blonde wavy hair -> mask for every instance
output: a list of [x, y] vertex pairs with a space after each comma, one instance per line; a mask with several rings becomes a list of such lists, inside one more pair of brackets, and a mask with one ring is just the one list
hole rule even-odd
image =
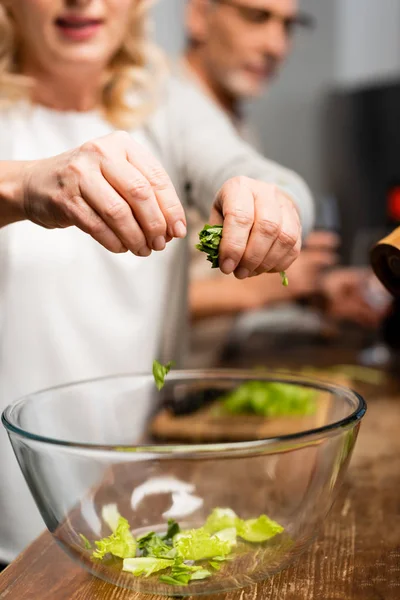
[[[148, 12], [154, 0], [142, 0], [132, 7], [127, 36], [109, 64], [105, 74], [101, 92], [101, 107], [106, 119], [117, 128], [130, 129], [143, 124], [156, 106], [161, 83], [167, 71], [167, 62], [162, 51], [151, 40], [149, 29]], [[10, 13], [5, 4], [5, 0], [0, 0], [0, 105], [4, 107], [22, 99], [29, 99], [34, 83], [19, 71], [19, 43], [15, 25]]]

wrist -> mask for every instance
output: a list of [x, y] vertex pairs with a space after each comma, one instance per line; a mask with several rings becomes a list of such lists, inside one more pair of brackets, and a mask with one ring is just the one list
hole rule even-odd
[[26, 218], [24, 206], [25, 182], [27, 171], [31, 163], [28, 161], [0, 161], [0, 226], [4, 226], [15, 222], [24, 220]]

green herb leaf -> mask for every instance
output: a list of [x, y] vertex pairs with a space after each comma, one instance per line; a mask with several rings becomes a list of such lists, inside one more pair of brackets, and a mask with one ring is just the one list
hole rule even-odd
[[156, 558], [152, 557], [138, 557], [136, 558], [126, 558], [123, 562], [123, 571], [129, 572], [136, 576], [145, 575], [143, 576], [148, 577], [154, 573], [163, 570], [167, 569], [173, 565], [173, 560], [161, 559]]
[[286, 287], [289, 285], [288, 277], [284, 271], [283, 270], [280, 274], [282, 281], [282, 285]]
[[256, 543], [256, 542], [261, 543], [266, 541], [278, 534], [283, 532], [284, 528], [276, 522], [270, 519], [265, 515], [261, 515], [258, 519], [242, 520], [238, 518], [237, 525], [237, 531], [239, 536], [243, 539], [249, 542]]
[[219, 248], [220, 242], [222, 238], [222, 233], [223, 227], [219, 225], [212, 225], [206, 224], [199, 234], [200, 243], [196, 245], [197, 249], [207, 254], [207, 260], [212, 263], [212, 268], [219, 268]]
[[173, 365], [173, 361], [168, 362], [166, 365], [163, 365], [156, 360], [153, 360], [153, 374], [157, 388], [160, 390], [164, 387], [165, 382], [165, 378], [171, 369]]
[[233, 544], [229, 541], [219, 539], [216, 535], [211, 535], [203, 528], [183, 532], [174, 538], [174, 545], [179, 556], [186, 560], [192, 560], [196, 561], [208, 559], [218, 556], [223, 556], [229, 554]]
[[172, 542], [169, 544], [159, 535], [153, 532], [149, 532], [149, 533], [143, 536], [139, 537], [137, 541], [138, 547], [144, 557], [148, 556], [158, 558], [162, 558], [171, 559], [175, 558], [176, 550], [172, 546]]
[[178, 523], [174, 520], [169, 518], [168, 523], [168, 527], [167, 532], [163, 539], [166, 541], [172, 541], [175, 536], [180, 533], [180, 527]]
[[215, 570], [218, 571], [220, 570], [222, 566], [221, 562], [213, 561], [209, 561], [209, 565]]
[[92, 545], [88, 539], [83, 534], [79, 534], [79, 535], [83, 542], [86, 549], [91, 549], [92, 547]]
[[98, 541], [94, 541], [97, 549], [93, 552], [93, 557], [102, 560], [107, 553], [120, 558], [130, 558], [135, 557], [137, 545], [134, 536], [132, 535], [128, 521], [122, 517], [119, 517], [118, 524], [115, 531], [109, 536]]

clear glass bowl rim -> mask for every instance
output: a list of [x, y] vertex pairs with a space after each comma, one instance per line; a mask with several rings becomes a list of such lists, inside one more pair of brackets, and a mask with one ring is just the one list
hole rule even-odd
[[272, 448], [290, 443], [308, 443], [332, 435], [336, 435], [340, 430], [352, 428], [365, 416], [367, 405], [363, 397], [352, 389], [319, 379], [280, 371], [245, 369], [186, 369], [171, 371], [167, 376], [167, 383], [201, 380], [231, 379], [243, 381], [250, 380], [267, 381], [300, 385], [331, 393], [356, 403], [356, 409], [345, 418], [320, 427], [285, 435], [244, 442], [157, 445], [110, 445], [69, 441], [36, 434], [19, 427], [12, 416], [27, 402], [34, 402], [36, 397], [54, 392], [111, 380], [147, 378], [153, 381], [153, 375], [149, 373], [130, 373], [87, 379], [47, 388], [23, 396], [6, 407], [1, 416], [2, 423], [8, 432], [32, 442], [78, 450], [93, 452], [127, 453], [132, 452], [136, 456], [140, 453], [154, 457], [175, 458], [179, 455], [198, 457], [220, 452], [226, 454], [271, 452]]

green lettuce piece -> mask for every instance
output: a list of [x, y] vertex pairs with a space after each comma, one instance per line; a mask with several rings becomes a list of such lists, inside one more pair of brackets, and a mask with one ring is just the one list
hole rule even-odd
[[256, 519], [243, 520], [239, 519], [237, 521], [237, 535], [246, 541], [254, 543], [261, 543], [266, 541], [278, 534], [283, 532], [284, 528], [276, 522], [270, 519], [266, 515], [262, 515]]
[[212, 225], [206, 224], [199, 234], [199, 243], [195, 247], [200, 251], [206, 253], [208, 261], [212, 263], [212, 268], [219, 268], [219, 247], [222, 236], [223, 227], [220, 225]]
[[132, 573], [134, 576], [138, 576], [143, 575], [146, 577], [148, 577], [154, 573], [172, 567], [173, 563], [173, 560], [163, 559], [152, 557], [139, 557], [135, 558], [125, 558], [123, 562], [123, 571]]
[[231, 414], [255, 414], [269, 418], [283, 416], [303, 416], [315, 413], [316, 407], [315, 400], [316, 396], [315, 391], [305, 387], [290, 384], [261, 381], [254, 381], [247, 381], [221, 399], [222, 408], [227, 412]]
[[153, 360], [153, 374], [156, 385], [159, 391], [163, 388], [165, 384], [165, 378], [171, 369], [173, 365], [173, 361], [168, 362], [166, 365], [163, 365], [156, 360]]
[[130, 558], [135, 557], [137, 545], [134, 536], [132, 535], [128, 521], [122, 517], [119, 517], [118, 524], [115, 531], [109, 536], [98, 541], [94, 541], [97, 549], [93, 552], [93, 557], [101, 560], [108, 554], [121, 558]]
[[201, 580], [203, 580], [211, 576], [211, 572], [206, 569], [202, 568], [198, 570], [197, 570], [193, 573], [192, 573], [190, 581]]
[[176, 554], [176, 550], [172, 546], [172, 542], [169, 544], [159, 535], [153, 532], [149, 532], [149, 533], [137, 539], [138, 548], [141, 552], [144, 557], [148, 556], [158, 558], [162, 558], [173, 559]]
[[222, 540], [214, 535], [210, 535], [204, 528], [200, 528], [187, 531], [178, 535], [174, 539], [174, 546], [177, 550], [177, 554], [185, 560], [192, 560], [196, 561], [210, 559], [216, 556], [223, 556], [230, 553], [233, 544], [230, 541]]
[[289, 285], [289, 281], [285, 271], [281, 271], [280, 274], [283, 286], [286, 287]]
[[232, 546], [236, 545], [237, 541], [236, 539], [237, 537], [237, 531], [236, 527], [231, 527], [219, 531], [214, 534], [219, 540], [229, 542]]
[[92, 549], [92, 545], [90, 541], [89, 541], [87, 537], [82, 534], [79, 534], [80, 537], [83, 542], [85, 549]]
[[201, 566], [191, 565], [185, 564], [181, 558], [177, 558], [172, 566], [170, 574], [161, 575], [159, 579], [163, 582], [172, 585], [179, 585], [181, 586], [188, 585], [189, 581], [202, 580], [212, 575], [207, 569], [206, 569]]
[[236, 513], [232, 510], [228, 508], [215, 508], [209, 516], [206, 521], [204, 528], [208, 533], [212, 534], [225, 529], [229, 528], [236, 527], [236, 521], [237, 517]]
[[117, 508], [117, 504], [108, 504], [103, 506], [102, 511], [102, 518], [107, 525], [108, 525], [112, 532], [115, 532], [116, 530], [121, 516]]

